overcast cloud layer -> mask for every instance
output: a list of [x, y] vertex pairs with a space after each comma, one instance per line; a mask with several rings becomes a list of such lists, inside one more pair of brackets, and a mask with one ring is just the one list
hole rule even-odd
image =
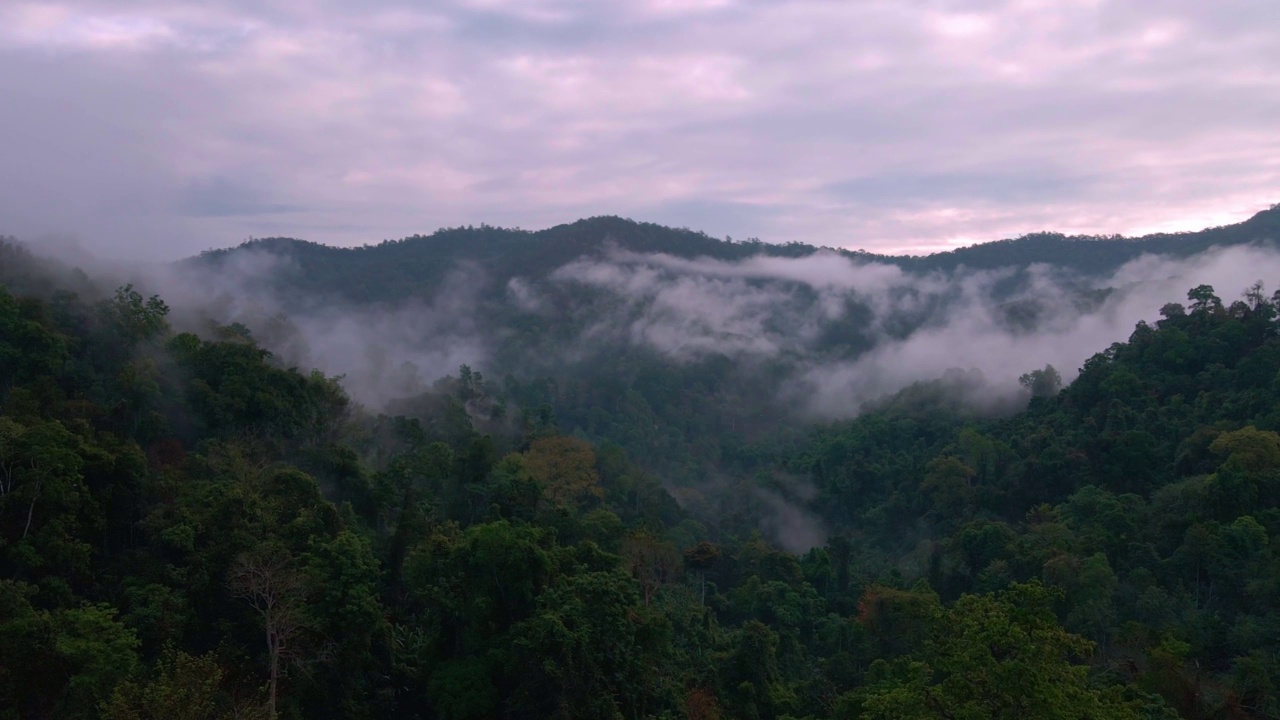
[[615, 214], [724, 234], [887, 251], [912, 251], [1010, 236], [1039, 229], [1101, 233], [1188, 229], [1238, 220], [1280, 198], [1280, 3], [1271, 0], [959, 0], [955, 2], [658, 0], [612, 3], [563, 0], [476, 0], [396, 2], [134, 0], [42, 2], [0, 2], [0, 234], [71, 236], [103, 255], [171, 258], [255, 236], [290, 235], [334, 244], [357, 244], [478, 222], [538, 228], [590, 215]]

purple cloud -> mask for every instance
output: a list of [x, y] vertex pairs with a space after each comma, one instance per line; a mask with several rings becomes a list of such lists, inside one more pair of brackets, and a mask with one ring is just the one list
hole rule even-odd
[[564, 0], [339, 3], [325, 0], [64, 2], [8, 2], [0, 10], [0, 149], [10, 170], [0, 178], [0, 234], [71, 233], [113, 254], [181, 255], [255, 235], [287, 234], [330, 243], [356, 244], [478, 222], [535, 228], [594, 214], [617, 214], [740, 236], [892, 251], [930, 249], [1045, 229], [1102, 233], [1186, 229], [1236, 220], [1280, 198], [1280, 7], [1270, 0], [1139, 2], [1135, 0], [976, 0], [928, 3], [728, 0], [648, 0], [611, 4]]

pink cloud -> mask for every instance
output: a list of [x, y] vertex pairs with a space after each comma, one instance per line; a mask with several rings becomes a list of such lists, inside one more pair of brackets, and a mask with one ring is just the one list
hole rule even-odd
[[[1146, 6], [1110, 0], [1072, 2], [978, 1], [958, 10], [885, 1], [753, 3], [654, 0], [619, 6], [571, 0], [460, 0], [424, 8], [377, 1], [347, 13], [310, 0], [274, 3], [123, 0], [106, 12], [100, 2], [18, 3], [0, 9], [0, 54], [27, 69], [0, 80], [23, 114], [4, 121], [46, 138], [21, 146], [14, 131], [0, 137], [0, 151], [40, 166], [49, 188], [78, 187], [71, 177], [98, 177], [108, 187], [121, 164], [51, 163], [28, 148], [56, 145], [57, 132], [93, 140], [95, 115], [109, 114], [138, 138], [136, 162], [160, 186], [243, 175], [277, 199], [256, 205], [307, 208], [276, 218], [260, 213], [183, 221], [205, 245], [259, 233], [268, 221], [286, 233], [347, 244], [480, 221], [536, 226], [605, 212], [682, 225], [691, 206], [707, 232], [883, 250], [941, 247], [1044, 229], [1100, 233], [1189, 227], [1269, 203], [1280, 184], [1276, 67], [1280, 65], [1280, 17], [1272, 0], [1233, 0], [1231, 18], [1188, 0]], [[108, 218], [59, 214], [53, 197], [43, 215], [38, 203], [23, 203], [16, 231], [62, 223], [87, 235], [111, 226]], [[131, 104], [77, 89], [72, 77], [91, 77]], [[68, 117], [67, 103], [88, 109]]]

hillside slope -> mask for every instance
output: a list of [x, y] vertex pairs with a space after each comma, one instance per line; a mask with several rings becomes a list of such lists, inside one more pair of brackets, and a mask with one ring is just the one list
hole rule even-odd
[[[23, 718], [174, 718], [177, 707], [217, 718], [593, 718], [752, 717], [760, 720], [933, 718], [940, 706], [960, 716], [1140, 720], [1274, 717], [1279, 711], [1280, 541], [1280, 297], [1252, 287], [1231, 303], [1202, 285], [1085, 362], [1079, 379], [1060, 392], [1044, 371], [1028, 383], [1037, 395], [1026, 410], [1002, 419], [974, 418], [930, 402], [930, 388], [915, 387], [853, 420], [799, 426], [783, 417], [759, 417], [755, 433], [707, 424], [687, 395], [714, 401], [732, 364], [637, 366], [638, 390], [605, 373], [542, 389], [547, 404], [517, 417], [483, 378], [466, 369], [408, 416], [370, 414], [349, 403], [340, 379], [285, 369], [238, 328], [222, 326], [219, 341], [172, 331], [165, 301], [124, 288], [104, 299], [10, 291], [41, 275], [31, 258], [1, 244], [0, 371], [0, 657], [0, 706]], [[626, 441], [657, 423], [685, 462], [710, 459], [717, 473], [667, 491], [613, 442], [587, 442], [561, 422], [578, 413]], [[645, 415], [646, 398], [686, 416]]]
[[[278, 280], [291, 291], [361, 302], [384, 302], [428, 295], [443, 281], [449, 269], [464, 264], [480, 268], [499, 285], [518, 276], [543, 277], [579, 258], [597, 256], [612, 247], [639, 254], [659, 253], [689, 259], [702, 257], [731, 262], [757, 256], [798, 258], [812, 255], [823, 249], [799, 243], [776, 245], [755, 241], [738, 242], [714, 238], [702, 233], [612, 217], [595, 217], [534, 232], [486, 226], [448, 229], [357, 248], [339, 248], [286, 238], [254, 239], [234, 248], [210, 251], [183, 262], [189, 267], [222, 268], [244, 254], [265, 253], [290, 257], [294, 267]], [[1071, 236], [1054, 233], [1040, 233], [923, 256], [898, 256], [838, 250], [841, 255], [861, 262], [889, 264], [914, 273], [1014, 267], [1045, 264], [1094, 276], [1105, 274], [1145, 253], [1184, 258], [1214, 248], [1261, 242], [1273, 244], [1280, 235], [1280, 206], [1275, 206], [1240, 223], [1186, 233], [1150, 235], [1136, 238]]]

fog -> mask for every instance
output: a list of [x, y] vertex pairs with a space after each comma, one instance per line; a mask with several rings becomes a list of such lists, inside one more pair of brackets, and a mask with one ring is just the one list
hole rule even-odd
[[[883, 263], [863, 263], [829, 252], [798, 259], [756, 257], [739, 263], [623, 253], [566, 265], [552, 276], [555, 281], [591, 285], [622, 298], [633, 312], [629, 319], [601, 318], [593, 334], [608, 326], [620, 340], [653, 349], [679, 363], [714, 353], [743, 357], [793, 359], [796, 371], [786, 391], [817, 417], [834, 418], [853, 416], [868, 403], [914, 383], [939, 378], [949, 370], [979, 371], [992, 395], [1014, 397], [1019, 393], [1018, 376], [1051, 363], [1068, 383], [1088, 357], [1128, 338], [1139, 320], [1155, 321], [1165, 303], [1184, 301], [1187, 289], [1210, 283], [1228, 303], [1254, 282], [1280, 277], [1280, 253], [1260, 247], [1231, 247], [1180, 260], [1144, 255], [1102, 278], [1085, 278], [1037, 265], [1018, 275], [1016, 291], [1002, 296], [998, 286], [1013, 279], [1014, 269], [917, 275]], [[861, 352], [822, 340], [831, 330], [843, 328], [863, 334], [869, 347]], [[1034, 315], [1021, 322], [1011, 313], [1022, 307]]]
[[[251, 248], [232, 252], [213, 273], [194, 265], [121, 266], [86, 255], [73, 256], [109, 283], [133, 282], [169, 302], [175, 328], [209, 334], [218, 325], [241, 323], [284, 364], [340, 376], [352, 397], [375, 410], [424, 390], [465, 363], [492, 375], [561, 370], [594, 360], [601, 349], [629, 348], [655, 353], [673, 363], [690, 363], [722, 355], [744, 364], [765, 360], [787, 368], [785, 382], [773, 389], [786, 404], [814, 420], [854, 417], [869, 404], [917, 382], [962, 377], [973, 404], [993, 408], [1022, 400], [1019, 375], [1052, 364], [1069, 383], [1088, 357], [1128, 338], [1139, 321], [1155, 321], [1166, 302], [1183, 302], [1190, 287], [1209, 283], [1228, 304], [1254, 282], [1280, 279], [1280, 253], [1265, 246], [1231, 246], [1184, 259], [1147, 254], [1102, 277], [1084, 277], [1041, 265], [1023, 269], [914, 273], [891, 264], [865, 261], [825, 250], [800, 258], [755, 256], [738, 262], [635, 253], [605, 245], [601, 252], [572, 261], [543, 276], [491, 277], [489, 269], [472, 264], [456, 265], [439, 284], [410, 299], [374, 304], [281, 294], [291, 275], [302, 272], [288, 256]], [[567, 324], [567, 338], [512, 367], [494, 367], [495, 357], [522, 358], [514, 328], [530, 316]]]
[[429, 296], [387, 305], [340, 303], [314, 298], [283, 298], [279, 282], [300, 270], [288, 256], [253, 250], [235, 253], [215, 272], [202, 272], [188, 265], [153, 267], [140, 282], [160, 294], [171, 305], [174, 328], [204, 334], [218, 326], [239, 323], [250, 329], [256, 341], [274, 353], [282, 364], [341, 377], [343, 385], [352, 398], [374, 411], [385, 409], [391, 402], [424, 393], [435, 380], [456, 372], [461, 364], [483, 365], [493, 339], [501, 334], [498, 328], [478, 327], [474, 308], [485, 285], [481, 267], [455, 267]]
[[[1280, 252], [1264, 246], [1230, 246], [1185, 259], [1147, 255], [1101, 277], [1085, 277], [1044, 265], [996, 270], [913, 273], [898, 266], [825, 251], [798, 258], [756, 256], [737, 262], [630, 252], [605, 243], [598, 251], [541, 274], [494, 276], [492, 269], [468, 263], [453, 265], [440, 281], [408, 298], [366, 304], [287, 289], [303, 270], [288, 256], [253, 247], [236, 250], [214, 269], [198, 263], [123, 266], [74, 252], [66, 246], [35, 245], [86, 266], [104, 289], [128, 282], [169, 302], [174, 329], [217, 337], [220, 327], [239, 322], [284, 365], [339, 376], [352, 398], [372, 411], [396, 410], [397, 401], [417, 397], [465, 363], [491, 376], [569, 375], [585, 369], [608, 373], [602, 353], [640, 352], [675, 366], [728, 357], [735, 368], [770, 367], [772, 374], [753, 379], [747, 393], [768, 397], [787, 412], [772, 423], [846, 419], [914, 384], [933, 381], [955, 403], [981, 414], [1017, 411], [1029, 398], [1018, 377], [1051, 364], [1069, 384], [1088, 357], [1128, 338], [1139, 321], [1156, 321], [1167, 302], [1184, 302], [1189, 288], [1209, 283], [1227, 304], [1257, 281], [1274, 286], [1280, 275]], [[787, 549], [799, 552], [822, 542], [826, 534], [807, 504], [812, 489], [796, 478], [776, 478], [772, 487], [752, 490], [767, 532]], [[530, 318], [555, 329], [554, 341], [528, 331]]]

